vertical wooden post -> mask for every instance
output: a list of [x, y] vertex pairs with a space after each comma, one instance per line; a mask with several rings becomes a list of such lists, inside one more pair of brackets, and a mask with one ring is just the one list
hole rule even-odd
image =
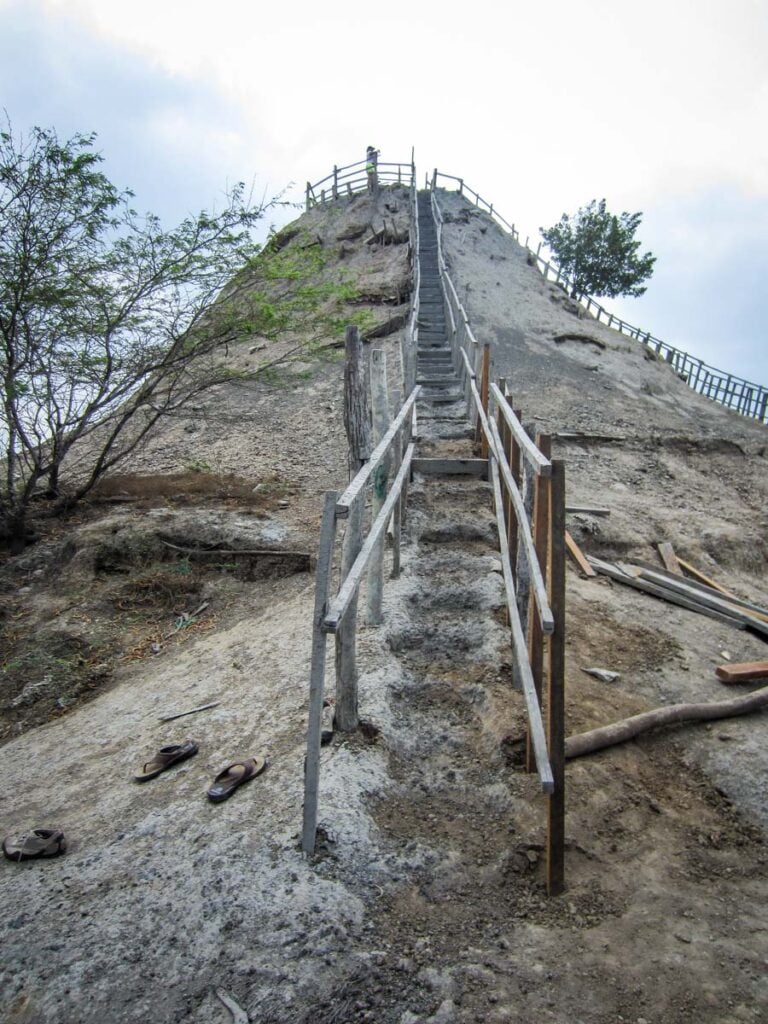
[[[374, 446], [382, 438], [389, 428], [390, 414], [387, 386], [387, 366], [385, 352], [377, 349], [370, 352], [370, 379], [373, 439]], [[385, 533], [382, 533], [373, 551], [369, 565], [367, 589], [367, 623], [372, 624], [380, 624], [383, 620], [382, 608], [383, 592], [383, 572]], [[371, 519], [375, 520], [386, 499], [389, 474], [389, 456], [374, 469], [372, 480], [372, 496]]]
[[310, 207], [310, 199], [311, 183], [307, 181], [306, 188], [306, 211], [309, 211]]
[[334, 199], [338, 199], [338, 169], [336, 165], [334, 165], [333, 172], [333, 184], [332, 193]]
[[321, 627], [328, 605], [331, 570], [335, 533], [335, 505], [337, 498], [337, 492], [327, 492], [325, 498], [316, 571], [315, 596], [313, 616], [312, 651], [311, 657], [309, 718], [307, 734], [307, 752], [305, 766], [302, 846], [303, 853], [309, 856], [314, 853], [318, 810], [319, 773], [324, 683], [326, 656], [326, 635]]
[[[391, 578], [395, 579], [400, 576], [401, 566], [401, 549], [402, 527], [404, 507], [404, 489], [400, 494], [395, 505], [393, 516], [390, 524], [393, 532], [393, 553]], [[396, 477], [401, 467], [403, 450], [403, 429], [401, 428], [393, 442], [394, 459], [393, 464], [393, 477]]]
[[548, 799], [547, 865], [547, 887], [549, 896], [559, 895], [564, 889], [565, 811], [565, 631], [566, 623], [565, 570], [565, 464], [563, 460], [552, 460], [550, 519], [550, 602], [555, 622], [555, 629], [549, 640], [549, 676], [547, 714], [549, 757], [554, 779], [554, 790]]
[[[481, 379], [482, 371], [482, 351], [477, 341], [472, 341], [472, 356], [470, 360], [475, 377], [475, 383], [478, 384]], [[481, 424], [479, 412], [477, 410], [474, 419], [474, 438], [475, 442], [479, 442], [481, 437]]]
[[[371, 456], [368, 393], [365, 385], [361, 335], [357, 327], [351, 325], [346, 328], [345, 344], [346, 356], [344, 383], [344, 421], [349, 447], [349, 470], [352, 477]], [[351, 602], [335, 635], [336, 687], [336, 706], [335, 723], [340, 731], [354, 731], [358, 725], [357, 702], [356, 627], [358, 598], [357, 594]], [[341, 579], [348, 574], [362, 546], [362, 527], [365, 490], [363, 489], [353, 502], [349, 510], [342, 549]]]
[[[518, 533], [517, 543], [516, 568], [516, 589], [519, 615], [524, 635], [527, 636], [531, 572], [522, 538]], [[521, 491], [527, 521], [530, 525], [533, 520], [533, 512], [535, 485], [535, 475], [531, 466], [523, 458], [521, 466]], [[533, 424], [524, 424], [524, 429], [529, 436], [534, 437], [535, 428]], [[524, 524], [520, 524], [521, 532]]]
[[[538, 563], [545, 578], [547, 572], [549, 541], [549, 522], [550, 508], [549, 479], [540, 474], [535, 479], [533, 519], [533, 537]], [[544, 638], [536, 608], [534, 596], [531, 592], [529, 622], [529, 662], [531, 666], [535, 688], [540, 704], [543, 687], [544, 669]], [[551, 440], [548, 435], [536, 434], [536, 446], [545, 458], [551, 458]], [[526, 736], [526, 770], [533, 773], [535, 767], [533, 752], [529, 734]]]
[[[483, 347], [480, 388], [481, 402], [484, 413], [488, 414], [490, 383], [490, 344], [485, 343]], [[488, 441], [481, 426], [481, 458], [488, 458]]]

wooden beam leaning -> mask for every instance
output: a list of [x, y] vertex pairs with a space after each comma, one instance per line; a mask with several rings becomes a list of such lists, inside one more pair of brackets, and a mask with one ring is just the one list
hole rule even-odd
[[411, 412], [421, 390], [421, 386], [417, 385], [407, 398], [397, 416], [392, 422], [387, 432], [372, 452], [370, 458], [361, 468], [337, 502], [336, 510], [337, 516], [342, 518], [347, 516], [351, 506], [365, 485], [373, 471], [386, 455], [396, 435], [405, 422]]
[[656, 585], [634, 576], [629, 575], [614, 564], [605, 562], [591, 556], [587, 556], [590, 565], [600, 573], [618, 581], [623, 584], [650, 594], [668, 602], [709, 617], [739, 629], [745, 629], [745, 624], [742, 620], [731, 615], [716, 611], [693, 599], [687, 598], [665, 587]]
[[497, 427], [493, 420], [486, 420], [485, 425], [490, 431], [491, 449], [498, 462], [500, 471], [505, 487], [511, 498], [518, 525], [519, 535], [527, 558], [540, 624], [544, 634], [551, 634], [554, 629], [554, 620], [547, 594], [547, 590], [536, 554], [532, 534], [527, 520], [522, 496], [503, 455], [503, 451]]
[[555, 787], [548, 801], [547, 866], [548, 896], [560, 895], [564, 888], [565, 814], [565, 633], [566, 623], [565, 554], [565, 464], [563, 460], [553, 460], [552, 465], [549, 524], [550, 530], [550, 571], [549, 576], [550, 596], [555, 622], [555, 629], [549, 641], [549, 670], [547, 707], [548, 749]]
[[537, 475], [549, 476], [551, 472], [551, 461], [540, 453], [533, 441], [528, 435], [512, 410], [507, 400], [497, 385], [493, 384], [491, 388], [491, 392], [508, 426], [520, 447], [523, 455], [531, 465]]
[[657, 548], [666, 570], [681, 577], [683, 574], [672, 544], [669, 542], [658, 542]]
[[568, 552], [582, 573], [589, 578], [593, 578], [598, 575], [587, 560], [582, 551], [567, 529], [565, 532], [565, 541]]
[[323, 622], [323, 627], [326, 632], [338, 632], [340, 626], [348, 609], [355, 598], [363, 575], [378, 539], [385, 529], [401, 490], [410, 472], [415, 446], [412, 442], [408, 447], [398, 474], [376, 520], [371, 525], [370, 531], [357, 556], [342, 582], [338, 593], [331, 603]]
[[738, 619], [754, 630], [768, 635], [768, 624], [761, 613], [754, 613], [740, 607], [726, 598], [713, 596], [704, 592], [702, 588], [697, 587], [686, 584], [681, 577], [680, 581], [671, 579], [670, 574], [662, 575], [651, 570], [642, 569], [640, 573], [641, 578], [653, 584], [659, 585], [682, 596], [696, 601], [706, 607]]
[[319, 767], [327, 639], [321, 625], [326, 612], [329, 594], [336, 521], [335, 510], [337, 492], [327, 492], [325, 496], [316, 571], [315, 598], [313, 616], [310, 682], [309, 717], [307, 736], [307, 753], [304, 786], [302, 849], [306, 856], [314, 854], [318, 813]]
[[554, 790], [554, 781], [549, 759], [541, 711], [528, 658], [526, 642], [519, 617], [510, 560], [506, 540], [506, 528], [497, 460], [491, 459], [491, 477], [493, 487], [507, 607], [509, 616], [513, 655], [525, 702], [536, 766], [543, 792], [550, 793]]

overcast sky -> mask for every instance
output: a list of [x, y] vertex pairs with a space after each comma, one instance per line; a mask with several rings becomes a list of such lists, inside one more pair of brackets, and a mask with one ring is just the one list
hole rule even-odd
[[305, 181], [323, 178], [334, 165], [361, 159], [369, 142], [381, 149], [383, 160], [409, 160], [414, 145], [420, 175], [436, 167], [463, 178], [533, 239], [539, 230], [592, 199], [606, 197], [610, 210], [645, 213], [638, 237], [659, 258], [647, 294], [638, 300], [605, 301], [607, 307], [665, 340], [731, 372], [768, 385], [764, 300], [768, 256], [768, 1], [748, 0], [567, 0], [408, 4], [346, 5], [217, 0], [0, 0], [0, 101], [15, 128], [55, 127], [60, 135], [96, 131], [111, 180], [136, 192], [135, 206], [158, 213], [168, 223], [216, 202], [228, 183], [255, 180], [258, 194], [272, 195], [295, 181], [298, 200]]

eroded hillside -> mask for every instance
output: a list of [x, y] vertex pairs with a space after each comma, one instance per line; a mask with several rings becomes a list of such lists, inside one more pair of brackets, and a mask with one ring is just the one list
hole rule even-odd
[[[227, 354], [233, 379], [170, 423], [83, 509], [3, 568], [5, 643], [28, 643], [4, 664], [3, 833], [46, 824], [64, 828], [71, 844], [65, 857], [0, 868], [6, 923], [2, 979], [8, 1021], [211, 1022], [228, 1018], [212, 990], [222, 987], [256, 1020], [276, 1024], [370, 1021], [392, 1024], [536, 1021], [591, 1024], [734, 1024], [765, 1019], [767, 954], [765, 837], [766, 715], [661, 733], [569, 765], [565, 896], [547, 901], [543, 887], [544, 802], [518, 758], [523, 700], [513, 691], [487, 484], [458, 492], [449, 480], [431, 494], [415, 480], [400, 580], [385, 587], [385, 625], [360, 631], [361, 709], [367, 729], [323, 748], [319, 856], [307, 863], [299, 851], [313, 583], [305, 554], [315, 552], [322, 492], [347, 482], [339, 328], [352, 316], [387, 355], [393, 393], [398, 385], [400, 330], [408, 301], [407, 195], [385, 191], [375, 205], [365, 196], [317, 207], [276, 236], [271, 270], [250, 272], [233, 285], [261, 291], [279, 309], [301, 291], [303, 325], [273, 341], [251, 336]], [[494, 376], [506, 376], [525, 418], [553, 434], [555, 452], [567, 459], [568, 503], [609, 507], [609, 517], [569, 517], [570, 529], [588, 552], [651, 561], [662, 539], [735, 591], [766, 603], [766, 431], [700, 399], [638, 345], [579, 316], [561, 291], [544, 283], [518, 246], [458, 197], [443, 193], [446, 255], [479, 337], [493, 345]], [[675, 699], [717, 699], [716, 662], [766, 657], [762, 640], [601, 580], [584, 580], [571, 568], [568, 575], [568, 725], [573, 732]], [[255, 754], [269, 757], [268, 769], [221, 806], [206, 801], [206, 787], [225, 764]], [[196, 757], [140, 786], [131, 777], [160, 746], [190, 737], [200, 745]], [[605, 684], [580, 671], [596, 664], [621, 674]], [[216, 707], [167, 724], [159, 716], [207, 704]], [[556, 341], [564, 333], [593, 339]]]

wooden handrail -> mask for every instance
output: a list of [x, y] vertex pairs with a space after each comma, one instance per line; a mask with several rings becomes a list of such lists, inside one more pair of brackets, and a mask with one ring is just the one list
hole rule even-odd
[[336, 597], [332, 601], [323, 622], [323, 629], [327, 632], [336, 632], [348, 607], [359, 587], [378, 538], [386, 527], [395, 505], [399, 498], [405, 482], [409, 476], [415, 445], [412, 441], [408, 446], [399, 471], [377, 517], [371, 525], [368, 535], [346, 577], [342, 582]]
[[416, 385], [401, 408], [397, 416], [392, 422], [388, 430], [371, 454], [370, 458], [361, 468], [337, 502], [336, 507], [336, 515], [342, 518], [348, 515], [350, 507], [362, 490], [365, 484], [372, 473], [385, 457], [396, 435], [401, 428], [412, 409], [421, 390], [421, 385]]
[[551, 794], [554, 790], [554, 781], [549, 759], [540, 706], [527, 653], [527, 645], [523, 631], [517, 604], [507, 538], [506, 525], [497, 462], [491, 459], [491, 477], [494, 494], [506, 599], [512, 637], [512, 647], [526, 705], [530, 734], [537, 770], [543, 791]]
[[522, 425], [515, 415], [506, 398], [496, 384], [491, 384], [491, 392], [502, 415], [507, 425], [514, 435], [524, 455], [537, 475], [551, 476], [551, 461], [544, 457], [524, 429]]
[[549, 603], [546, 586], [538, 559], [522, 496], [512, 474], [504, 453], [504, 449], [495, 421], [486, 417], [482, 407], [476, 385], [473, 380], [472, 390], [482, 427], [488, 440], [489, 451], [498, 464], [505, 487], [514, 507], [521, 539], [529, 567], [537, 610], [542, 631], [546, 634], [551, 634], [554, 629], [554, 619]]

